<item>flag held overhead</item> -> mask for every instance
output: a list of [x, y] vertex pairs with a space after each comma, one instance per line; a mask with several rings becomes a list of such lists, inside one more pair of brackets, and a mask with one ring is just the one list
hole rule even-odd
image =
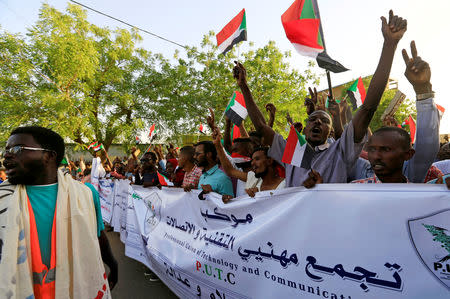
[[246, 108], [245, 101], [243, 96], [239, 91], [235, 91], [231, 100], [229, 104], [226, 109], [225, 114], [235, 125], [240, 126], [243, 120], [247, 117], [248, 113]]
[[326, 52], [323, 36], [323, 32], [318, 7], [317, 0], [295, 0], [293, 4], [286, 10], [281, 17], [282, 23], [287, 37], [297, 51], [302, 55], [315, 58], [321, 68], [334, 72], [343, 72], [349, 70], [338, 62], [332, 59]]
[[246, 18], [245, 9], [244, 9], [228, 23], [216, 36], [217, 41], [217, 45], [222, 54], [225, 54], [232, 49], [233, 46], [242, 41], [246, 41], [247, 37]]
[[155, 128], [155, 124], [153, 124], [150, 129], [148, 137], [149, 137], [151, 140], [154, 134]]
[[347, 93], [349, 97], [354, 110], [355, 110], [363, 104], [365, 100], [366, 95], [366, 91], [361, 77], [359, 77], [350, 87], [347, 91]]

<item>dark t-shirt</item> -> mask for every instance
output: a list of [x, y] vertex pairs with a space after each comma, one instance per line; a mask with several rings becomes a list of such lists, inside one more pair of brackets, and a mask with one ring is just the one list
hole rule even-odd
[[160, 184], [158, 177], [157, 172], [152, 172], [154, 173], [144, 173], [141, 178], [140, 174], [136, 176], [135, 183], [137, 185], [142, 185], [145, 183], [150, 183], [152, 187], [153, 186], [158, 186], [156, 185]]

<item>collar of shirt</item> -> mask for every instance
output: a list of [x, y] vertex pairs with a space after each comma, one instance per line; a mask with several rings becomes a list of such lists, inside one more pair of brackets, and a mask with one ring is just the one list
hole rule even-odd
[[330, 143], [327, 142], [323, 144], [315, 147], [315, 151], [323, 151], [329, 148], [330, 147]]
[[217, 164], [210, 169], [206, 171], [203, 171], [203, 174], [207, 176], [210, 175], [214, 174], [219, 168], [218, 169], [218, 164]]

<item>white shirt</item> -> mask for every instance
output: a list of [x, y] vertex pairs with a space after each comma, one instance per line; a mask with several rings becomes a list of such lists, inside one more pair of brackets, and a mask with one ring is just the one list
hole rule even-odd
[[[249, 171], [247, 174], [247, 179], [245, 187], [245, 189], [249, 189], [252, 188], [257, 187], [259, 191], [263, 181], [262, 178], [256, 178], [255, 174], [253, 171]], [[286, 182], [284, 178], [275, 189], [282, 189], [286, 187]]]

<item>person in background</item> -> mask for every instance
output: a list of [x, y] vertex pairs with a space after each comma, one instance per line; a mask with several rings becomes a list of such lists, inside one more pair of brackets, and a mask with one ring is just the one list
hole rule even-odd
[[[267, 155], [268, 147], [264, 147], [256, 148], [252, 156], [251, 165], [252, 167], [250, 171], [245, 172], [234, 168], [226, 156], [221, 143], [222, 135], [217, 127], [214, 133], [213, 131], [213, 141], [216, 148], [219, 159], [225, 172], [228, 176], [237, 178], [245, 183], [245, 191], [249, 196], [254, 197], [257, 192], [268, 190], [281, 189], [285, 187], [285, 182], [284, 178], [279, 177], [276, 168], [276, 161], [275, 161]], [[229, 196], [223, 196], [223, 202], [227, 202], [232, 198]]]
[[450, 174], [450, 143], [445, 143], [447, 144], [442, 145], [437, 155], [437, 162], [434, 162], [433, 165], [434, 166], [440, 170], [444, 175]]
[[1, 183], [7, 179], [6, 172], [5, 174], [6, 169], [2, 166], [0, 166], [0, 183]]
[[185, 173], [181, 186], [185, 191], [189, 191], [192, 189], [197, 189], [200, 178], [202, 174], [202, 169], [196, 165], [195, 166], [195, 161], [194, 156], [195, 150], [193, 146], [185, 146], [180, 149], [179, 162], [179, 167], [183, 169]]
[[183, 169], [179, 167], [179, 164], [177, 159], [173, 158], [167, 160], [166, 169], [167, 177], [169, 178], [170, 182], [172, 182], [175, 187], [181, 187], [184, 177], [185, 173]]
[[[250, 138], [244, 137], [236, 138], [231, 141], [230, 132], [227, 128], [231, 127], [231, 122], [227, 116], [226, 118], [226, 126], [223, 148], [227, 149], [226, 144], [229, 144], [228, 149], [231, 154], [231, 156], [224, 150], [224, 154], [231, 164], [233, 168], [247, 173], [247, 172], [251, 170], [251, 158], [253, 151], [253, 144]], [[245, 182], [235, 177], [231, 176], [233, 186], [233, 190], [236, 196], [246, 195], [245, 188]], [[213, 133], [218, 129], [215, 123], [215, 115], [213, 110], [209, 107], [210, 114], [207, 118], [208, 125]], [[240, 128], [244, 127], [242, 122]], [[243, 136], [247, 136], [246, 132]]]
[[195, 149], [194, 158], [196, 162], [196, 165], [203, 168], [203, 173], [199, 181], [198, 189], [200, 189], [206, 194], [211, 192], [215, 192], [223, 195], [227, 195], [234, 196], [232, 185], [230, 178], [221, 170], [220, 170], [216, 160], [217, 156], [217, 152], [214, 145], [211, 141], [203, 141], [195, 144]]
[[157, 157], [154, 152], [148, 152], [143, 155], [140, 161], [141, 161], [141, 168], [137, 167], [134, 174], [135, 176], [135, 185], [143, 185], [143, 187], [153, 187], [151, 186], [161, 187], [159, 180], [157, 168], [156, 169]]

